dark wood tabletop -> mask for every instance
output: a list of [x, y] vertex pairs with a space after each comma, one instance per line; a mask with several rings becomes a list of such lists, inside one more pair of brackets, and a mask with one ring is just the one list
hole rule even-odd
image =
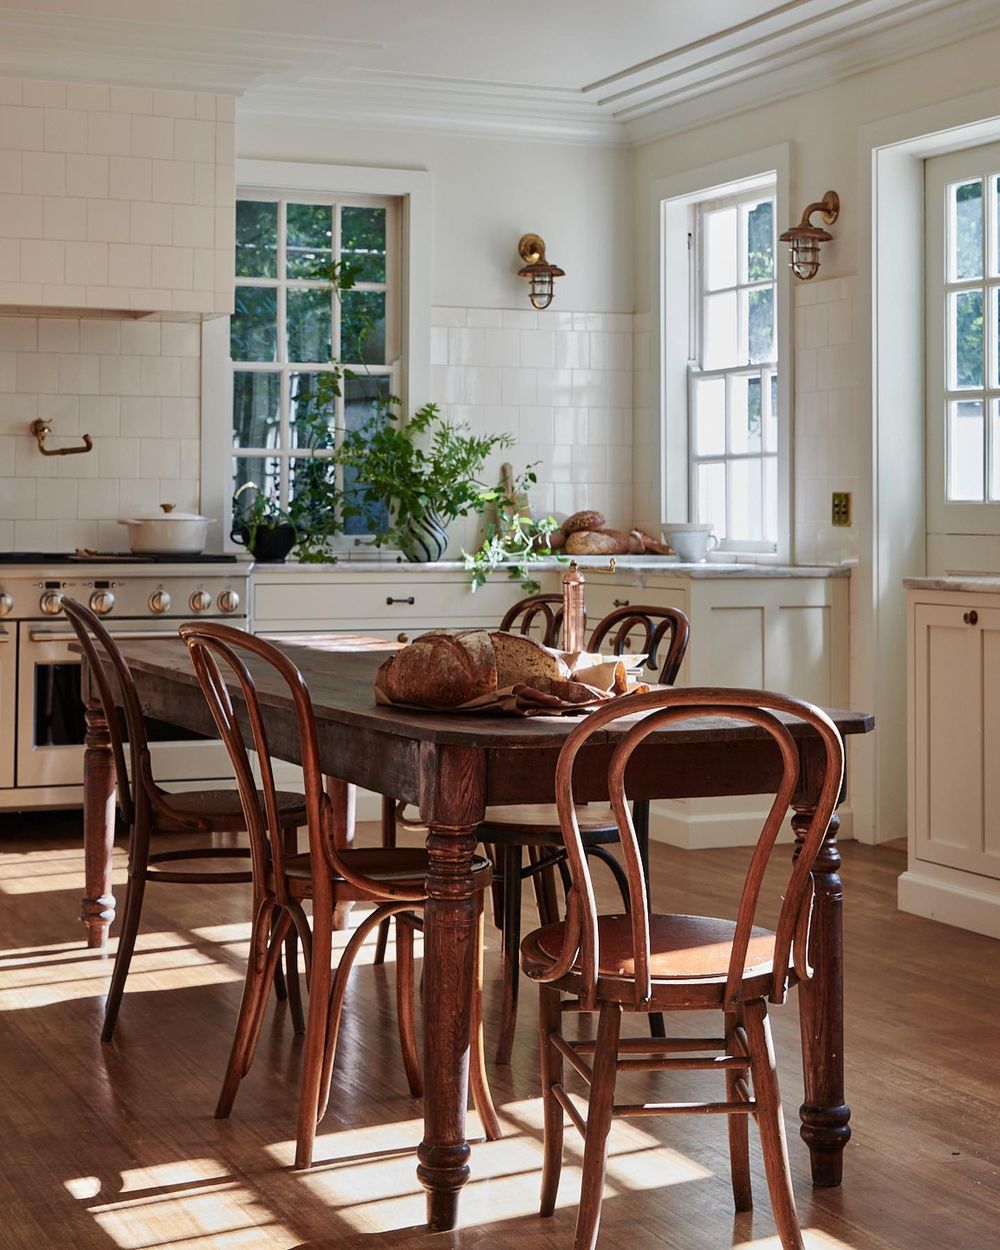
[[[317, 638], [305, 646], [274, 639], [306, 676], [314, 705], [323, 771], [336, 779], [416, 804], [427, 827], [430, 864], [425, 922], [425, 1136], [418, 1152], [418, 1176], [427, 1193], [429, 1227], [450, 1228], [457, 1220], [459, 1192], [469, 1177], [469, 1149], [465, 1137], [467, 1057], [475, 924], [471, 862], [486, 804], [553, 801], [556, 757], [578, 717], [519, 717], [412, 711], [375, 704], [372, 679], [386, 652], [343, 651]], [[801, 1133], [811, 1152], [814, 1183], [839, 1185], [843, 1150], [851, 1133], [843, 1083], [842, 895], [835, 815], [814, 872], [816, 891], [813, 952], [817, 975], [800, 989], [805, 1088]], [[651, 735], [630, 762], [627, 780], [631, 798], [658, 799], [771, 793], [780, 770], [774, 743], [758, 727], [708, 718], [672, 724]], [[100, 707], [92, 700], [87, 705], [88, 732], [85, 790], [86, 892], [82, 909], [92, 945], [103, 945], [115, 911], [110, 885], [112, 771]], [[214, 725], [182, 642], [152, 640], [120, 643], [147, 715], [214, 737]], [[273, 756], [300, 762], [291, 696], [267, 671], [256, 672]], [[575, 788], [581, 801], [606, 798], [607, 765], [628, 721], [594, 737], [581, 754]], [[801, 721], [787, 721], [800, 753], [800, 791], [794, 799], [793, 831], [803, 836], [815, 805], [819, 740]], [[830, 710], [829, 714], [844, 736], [871, 731], [874, 718], [861, 712]]]

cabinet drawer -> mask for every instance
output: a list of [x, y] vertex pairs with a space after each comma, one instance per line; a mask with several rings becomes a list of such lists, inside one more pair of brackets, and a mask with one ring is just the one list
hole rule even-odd
[[436, 627], [456, 628], [471, 625], [496, 626], [510, 605], [524, 593], [516, 583], [501, 581], [486, 584], [473, 595], [467, 581], [431, 582], [425, 576], [400, 576], [398, 580], [293, 580], [258, 585], [254, 592], [254, 629], [263, 632], [319, 628], [392, 629], [428, 629]]

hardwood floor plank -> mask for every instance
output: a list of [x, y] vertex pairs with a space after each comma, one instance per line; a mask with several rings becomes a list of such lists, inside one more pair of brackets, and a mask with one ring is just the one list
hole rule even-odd
[[[293, 1036], [286, 1006], [270, 1005], [256, 1061], [228, 1122], [212, 1118], [239, 998], [248, 919], [245, 887], [152, 888], [115, 1043], [103, 1047], [97, 1038], [111, 961], [86, 950], [77, 916], [82, 860], [78, 817], [56, 814], [44, 818], [2, 817], [0, 832], [0, 1250], [375, 1250], [426, 1246], [430, 1250], [564, 1250], [572, 1241], [582, 1152], [571, 1129], [555, 1217], [544, 1222], [536, 1215], [541, 1158], [534, 990], [526, 984], [511, 1067], [488, 1069], [507, 1136], [472, 1146], [473, 1179], [463, 1195], [463, 1228], [453, 1233], [426, 1235], [413, 1151], [421, 1133], [420, 1107], [408, 1094], [396, 1041], [393, 946], [382, 969], [363, 956], [351, 986], [330, 1110], [317, 1140], [317, 1166], [306, 1174], [291, 1171], [300, 1040]], [[903, 864], [897, 852], [845, 844], [848, 1094], [855, 1113], [842, 1190], [813, 1190], [798, 1128], [801, 1070], [795, 997], [772, 1013], [799, 1214], [810, 1250], [983, 1250], [995, 1242], [1000, 1198], [1000, 1042], [994, 1021], [1000, 965], [998, 943], [895, 911], [895, 882]], [[736, 1217], [732, 1209], [725, 1124], [720, 1118], [694, 1117], [612, 1127], [601, 1245], [626, 1250], [773, 1250], [777, 1247], [755, 1129], [750, 1132], [755, 1212]], [[658, 907], [733, 914], [747, 851], [684, 852], [653, 844], [653, 888]], [[487, 1042], [495, 1046], [501, 988], [497, 930], [487, 924]], [[669, 1082], [684, 1098], [719, 1091], [710, 1074], [678, 1072]], [[650, 1073], [622, 1078], [622, 1100], [642, 1100], [654, 1086]], [[774, 913], [782, 883], [774, 877], [765, 886], [765, 915]], [[686, 1017], [685, 1033], [709, 1020]]]

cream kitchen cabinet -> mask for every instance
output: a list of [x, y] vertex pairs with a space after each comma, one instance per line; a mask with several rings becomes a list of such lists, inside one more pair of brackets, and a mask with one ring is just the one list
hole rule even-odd
[[968, 582], [949, 579], [922, 579], [908, 584], [908, 869], [898, 884], [901, 909], [1000, 937], [1000, 715], [1000, 579]]
[[3, 740], [0, 752], [0, 789], [14, 787], [14, 772], [15, 752], [11, 740], [16, 722], [16, 634], [18, 624], [0, 621], [0, 727], [0, 736]]

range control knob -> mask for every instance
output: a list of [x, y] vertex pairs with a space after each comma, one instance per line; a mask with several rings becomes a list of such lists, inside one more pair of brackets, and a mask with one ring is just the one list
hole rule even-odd
[[116, 600], [113, 592], [109, 590], [100, 590], [94, 592], [91, 596], [89, 602], [91, 610], [99, 616], [106, 615], [111, 612], [115, 605]]
[[155, 614], [162, 614], [168, 611], [171, 605], [171, 595], [166, 591], [161, 589], [153, 592], [150, 596], [148, 602], [148, 606], [150, 611]]
[[55, 591], [47, 591], [41, 596], [40, 603], [40, 609], [43, 614], [51, 616], [59, 614], [62, 608], [62, 593]]
[[0, 616], [7, 616], [13, 611], [14, 603], [12, 596], [5, 592], [0, 592]]
[[212, 597], [206, 590], [200, 590], [193, 593], [190, 598], [189, 602], [190, 610], [196, 613], [200, 613], [210, 610], [212, 603]]
[[241, 601], [238, 592], [234, 590], [228, 589], [220, 593], [217, 600], [218, 608], [224, 613], [235, 613], [239, 609]]

